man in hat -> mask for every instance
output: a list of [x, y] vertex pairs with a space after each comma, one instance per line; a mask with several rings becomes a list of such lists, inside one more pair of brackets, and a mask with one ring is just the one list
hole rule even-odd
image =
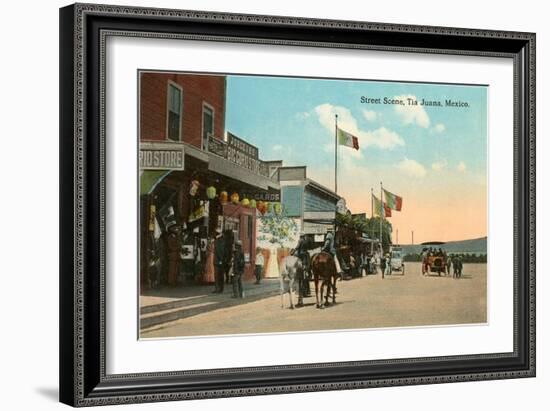
[[225, 250], [225, 242], [222, 233], [221, 229], [217, 228], [215, 232], [216, 232], [216, 237], [214, 243], [214, 257], [215, 279], [215, 288], [213, 293], [223, 293], [224, 285], [224, 276], [225, 268], [224, 264]]
[[233, 298], [244, 298], [244, 294], [242, 281], [242, 277], [244, 273], [245, 263], [244, 254], [242, 248], [242, 242], [238, 239], [235, 243], [234, 251], [233, 256]]
[[223, 260], [225, 280], [228, 285], [231, 281], [231, 277], [230, 273], [232, 264], [233, 253], [234, 249], [234, 243], [235, 237], [233, 231], [228, 229], [223, 232], [222, 236], [224, 243], [224, 255]]
[[301, 281], [302, 287], [300, 294], [305, 297], [309, 297], [311, 294], [309, 280], [310, 260], [310, 256], [308, 252], [308, 246], [305, 232], [301, 231], [299, 235], [299, 240], [297, 245], [293, 253], [301, 260], [303, 269], [303, 281]]
[[385, 274], [387, 266], [387, 255], [383, 253], [381, 255], [380, 262], [380, 266], [382, 277], [383, 279]]
[[179, 226], [175, 224], [168, 227], [167, 246], [168, 268], [168, 286], [175, 286], [176, 284], [179, 271], [180, 255], [180, 250], [181, 246]]
[[326, 252], [332, 255], [334, 260], [335, 265], [337, 274], [343, 280], [343, 272], [340, 265], [337, 255], [336, 251], [335, 236], [333, 231], [328, 231], [325, 238], [325, 242], [322, 251]]

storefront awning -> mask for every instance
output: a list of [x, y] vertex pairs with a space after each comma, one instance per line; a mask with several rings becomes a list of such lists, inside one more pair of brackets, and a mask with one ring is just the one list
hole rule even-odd
[[140, 195], [150, 194], [161, 180], [171, 172], [171, 170], [145, 170], [141, 172], [140, 179]]
[[252, 186], [267, 190], [271, 187], [273, 189], [280, 190], [279, 183], [267, 177], [253, 173], [249, 170], [229, 161], [214, 154], [209, 154], [209, 162], [208, 166], [209, 170], [230, 178], [243, 182]]

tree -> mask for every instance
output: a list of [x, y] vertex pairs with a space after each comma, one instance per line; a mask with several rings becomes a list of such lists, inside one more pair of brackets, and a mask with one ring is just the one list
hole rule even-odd
[[[385, 252], [389, 251], [389, 248], [391, 244], [392, 224], [386, 219], [382, 219], [382, 245]], [[380, 217], [373, 217], [367, 220], [367, 233], [371, 238], [378, 239], [380, 238]]]
[[[366, 234], [371, 238], [376, 239], [380, 239], [380, 217], [367, 218], [362, 216], [353, 216], [349, 214], [336, 214], [336, 221], [337, 225]], [[391, 244], [392, 224], [386, 219], [382, 219], [382, 244], [385, 252], [389, 251], [389, 247]]]

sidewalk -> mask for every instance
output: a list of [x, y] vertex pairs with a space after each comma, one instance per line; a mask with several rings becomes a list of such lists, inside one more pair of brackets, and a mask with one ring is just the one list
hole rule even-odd
[[225, 284], [223, 294], [213, 294], [214, 285], [190, 285], [171, 288], [166, 287], [154, 290], [147, 290], [140, 297], [140, 327], [141, 331], [172, 321], [224, 308], [247, 303], [279, 294], [280, 285], [278, 279], [263, 279], [259, 286], [252, 281], [243, 282], [245, 298], [232, 298], [232, 284]]

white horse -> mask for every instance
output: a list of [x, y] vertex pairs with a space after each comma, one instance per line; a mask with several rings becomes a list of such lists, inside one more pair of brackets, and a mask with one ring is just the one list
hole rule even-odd
[[280, 274], [280, 286], [281, 308], [284, 308], [284, 293], [289, 292], [290, 308], [294, 309], [292, 293], [294, 291], [298, 288], [298, 304], [302, 304], [302, 297], [300, 294], [300, 281], [303, 274], [303, 267], [302, 263], [298, 257], [290, 255], [283, 260], [281, 273]]

